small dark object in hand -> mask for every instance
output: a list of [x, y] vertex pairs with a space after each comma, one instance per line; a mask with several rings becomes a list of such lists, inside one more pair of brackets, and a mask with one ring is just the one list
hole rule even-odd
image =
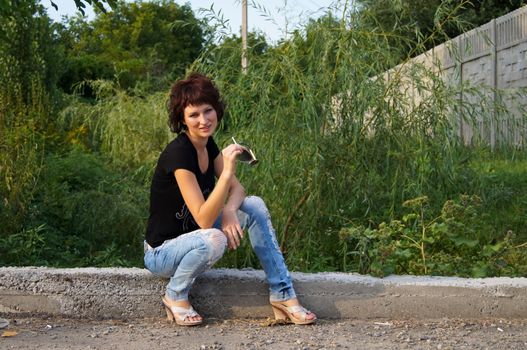
[[235, 139], [232, 137], [233, 142], [238, 145], [242, 146], [244, 150], [243, 151], [238, 157], [237, 159], [240, 161], [247, 163], [252, 166], [258, 163], [258, 161], [255, 156], [253, 151], [247, 146], [237, 143]]

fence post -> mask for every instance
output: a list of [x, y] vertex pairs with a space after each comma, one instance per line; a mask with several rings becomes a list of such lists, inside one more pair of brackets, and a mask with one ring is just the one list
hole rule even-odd
[[497, 112], [497, 71], [498, 66], [497, 57], [497, 41], [496, 20], [493, 18], [490, 24], [491, 54], [491, 66], [490, 85], [492, 89], [491, 93], [492, 99], [492, 111], [490, 123], [490, 145], [492, 150], [496, 149], [495, 148], [496, 142], [496, 132], [497, 122], [496, 124]]
[[459, 112], [459, 129], [462, 143], [464, 144], [466, 143], [465, 138], [464, 126], [463, 107], [463, 50], [464, 52], [463, 43], [463, 38], [464, 34], [463, 34], [458, 36], [458, 37], [454, 39], [456, 42], [455, 46], [457, 51], [457, 57], [459, 58], [456, 63], [459, 68], [459, 107], [460, 105]]

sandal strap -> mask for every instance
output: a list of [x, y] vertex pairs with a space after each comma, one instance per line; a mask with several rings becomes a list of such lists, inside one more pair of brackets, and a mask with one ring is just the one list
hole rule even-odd
[[292, 306], [286, 307], [287, 311], [291, 313], [304, 313], [306, 314], [310, 312], [311, 311], [309, 311], [303, 307], [299, 305], [294, 305], [296, 306]]
[[299, 305], [294, 305], [296, 306], [292, 306], [286, 307], [287, 311], [292, 314], [295, 313], [299, 314], [301, 315], [296, 317], [301, 320], [304, 321], [307, 319], [307, 315], [312, 312]]
[[173, 314], [177, 316], [180, 320], [184, 321], [186, 318], [191, 317], [199, 316], [199, 314], [192, 308], [194, 307], [187, 308], [176, 306], [171, 306], [170, 308]]

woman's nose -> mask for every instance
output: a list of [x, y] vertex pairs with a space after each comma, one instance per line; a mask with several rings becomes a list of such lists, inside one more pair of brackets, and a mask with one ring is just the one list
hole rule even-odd
[[199, 119], [200, 123], [205, 123], [207, 122], [207, 118], [205, 114], [203, 112], [201, 115], [200, 113]]

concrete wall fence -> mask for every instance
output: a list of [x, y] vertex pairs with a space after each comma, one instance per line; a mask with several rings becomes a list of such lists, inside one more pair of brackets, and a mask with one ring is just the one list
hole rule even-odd
[[[404, 74], [405, 68], [417, 63], [432, 69], [448, 86], [455, 87], [458, 92], [459, 103], [468, 102], [473, 106], [479, 106], [474, 112], [473, 119], [458, 115], [459, 134], [467, 145], [478, 138], [494, 147], [500, 144], [525, 146], [527, 131], [526, 119], [527, 95], [524, 90], [527, 86], [527, 5], [487, 23], [438, 46], [398, 67], [391, 70], [385, 77], [396, 72]], [[400, 86], [410, 98], [415, 99], [414, 105], [419, 102], [417, 86]], [[415, 84], [411, 78], [403, 79], [406, 84]], [[475, 89], [463, 87], [475, 87]]]

